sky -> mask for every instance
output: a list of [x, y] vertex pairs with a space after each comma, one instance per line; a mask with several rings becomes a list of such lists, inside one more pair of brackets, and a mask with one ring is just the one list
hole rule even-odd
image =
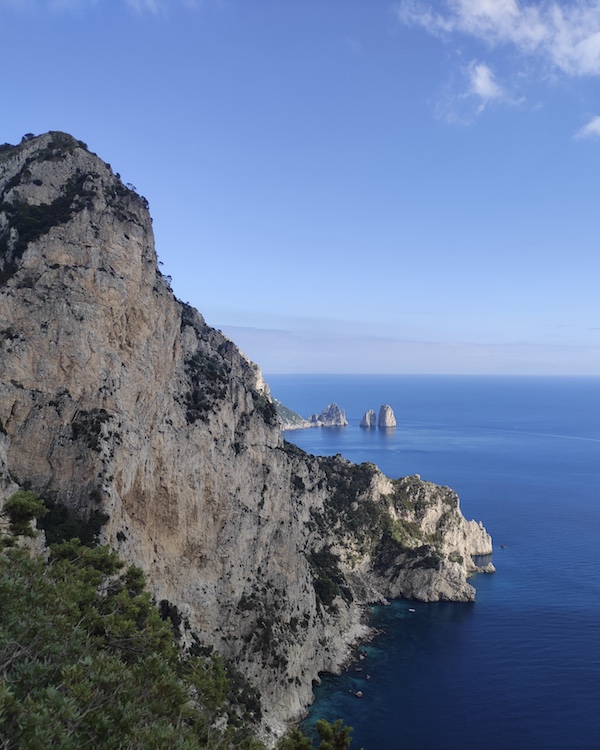
[[222, 330], [267, 373], [414, 373], [600, 375], [600, 178], [600, 0], [434, 0], [0, 0], [0, 142], [18, 143], [24, 134], [63, 130], [83, 141], [149, 200], [159, 258], [177, 296], [197, 308], [209, 324]]

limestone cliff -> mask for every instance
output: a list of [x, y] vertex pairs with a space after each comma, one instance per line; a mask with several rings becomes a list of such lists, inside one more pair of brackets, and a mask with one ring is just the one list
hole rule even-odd
[[108, 516], [101, 538], [146, 571], [155, 597], [177, 606], [200, 639], [233, 660], [262, 694], [265, 725], [275, 732], [300, 715], [311, 698], [311, 682], [321, 670], [336, 670], [347, 656], [349, 643], [364, 633], [360, 604], [393, 596], [409, 596], [426, 600], [474, 598], [467, 577], [474, 569], [470, 556], [491, 552], [491, 540], [481, 526], [462, 518], [456, 494], [414, 478], [392, 481], [371, 464], [354, 465], [339, 457], [317, 459], [282, 440], [275, 408], [259, 370], [224, 335], [206, 325], [200, 313], [176, 299], [158, 269], [147, 202], [120, 182], [108, 165], [67, 134], [52, 132], [14, 146], [0, 146], [0, 500], [26, 481], [47, 500], [60, 502], [86, 517], [99, 510]]

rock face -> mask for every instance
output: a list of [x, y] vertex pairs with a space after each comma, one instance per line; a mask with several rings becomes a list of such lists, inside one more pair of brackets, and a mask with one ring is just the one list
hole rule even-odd
[[337, 403], [330, 404], [319, 414], [314, 414], [309, 416], [308, 421], [311, 426], [322, 427], [347, 426], [348, 424], [344, 410], [339, 407]]
[[[338, 457], [314, 458], [281, 438], [276, 409], [260, 372], [229, 339], [207, 325], [199, 313], [176, 299], [158, 269], [147, 202], [120, 182], [108, 165], [67, 134], [47, 133], [16, 146], [0, 145], [0, 502], [25, 481], [44, 498], [62, 503], [85, 518], [100, 510], [108, 516], [101, 539], [146, 571], [154, 597], [175, 604], [200, 639], [234, 661], [262, 695], [265, 727], [276, 735], [310, 703], [312, 681], [319, 671], [336, 671], [347, 656], [349, 644], [365, 633], [362, 604], [392, 596], [469, 601], [475, 594], [466, 577], [476, 570], [471, 555], [491, 553], [491, 540], [481, 525], [463, 519], [455, 493], [417, 479], [388, 480], [373, 464], [354, 465]], [[327, 413], [324, 422], [346, 423], [340, 408]]]
[[368, 410], [364, 415], [360, 423], [360, 427], [367, 429], [373, 429], [377, 427], [377, 418], [374, 410]]
[[273, 399], [280, 425], [280, 430], [291, 430], [304, 429], [315, 426], [296, 412], [290, 409], [276, 399]]
[[379, 428], [396, 428], [396, 419], [394, 413], [392, 409], [389, 405], [385, 404], [380, 407], [378, 420], [378, 424]]

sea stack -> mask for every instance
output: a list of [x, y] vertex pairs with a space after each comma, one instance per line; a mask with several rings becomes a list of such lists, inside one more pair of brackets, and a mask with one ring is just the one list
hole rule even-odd
[[348, 426], [348, 422], [346, 416], [345, 411], [334, 402], [334, 403], [328, 405], [319, 415], [315, 414], [309, 416], [308, 421], [311, 426], [326, 427]]
[[379, 428], [387, 429], [388, 428], [396, 428], [396, 419], [394, 413], [392, 409], [389, 405], [385, 404], [380, 407], [378, 422]]
[[377, 427], [377, 419], [376, 414], [374, 410], [368, 410], [364, 415], [360, 423], [361, 428], [369, 429], [373, 429]]

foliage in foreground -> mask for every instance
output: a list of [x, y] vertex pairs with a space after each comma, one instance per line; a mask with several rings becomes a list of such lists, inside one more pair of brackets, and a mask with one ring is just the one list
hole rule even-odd
[[48, 562], [30, 557], [22, 548], [6, 548], [0, 556], [0, 668], [0, 723], [1, 745], [7, 750], [26, 747], [32, 750], [55, 747], [67, 750], [86, 747], [118, 749], [260, 748], [229, 702], [230, 688], [224, 663], [216, 656], [182, 656], [173, 639], [170, 625], [162, 621], [144, 586], [143, 572], [133, 567], [124, 571], [115, 554], [105, 547], [87, 548], [73, 540], [53, 547]]
[[[17, 493], [3, 507], [11, 535], [0, 540], [0, 746], [5, 750], [31, 750], [97, 748], [104, 750], [265, 750], [254, 734], [260, 714], [255, 702], [244, 700], [245, 690], [240, 690], [240, 676], [215, 653], [185, 653], [175, 642], [170, 621], [162, 619], [147, 590], [143, 572], [134, 566], [127, 568], [107, 546], [85, 547], [77, 538], [51, 546], [47, 561], [14, 544], [17, 536], [33, 536], [30, 522], [44, 510], [33, 493]], [[349, 728], [321, 721], [317, 724], [321, 750], [346, 750], [350, 745]], [[313, 743], [295, 728], [279, 743], [279, 750], [311, 750]]]
[[[332, 724], [322, 719], [316, 722], [316, 731], [320, 741], [317, 750], [348, 750], [351, 743], [351, 736], [352, 728], [343, 725], [343, 721], [339, 720]], [[281, 740], [278, 746], [278, 750], [312, 750], [314, 746], [309, 738], [304, 735], [299, 729], [295, 728], [289, 732], [285, 738]]]

